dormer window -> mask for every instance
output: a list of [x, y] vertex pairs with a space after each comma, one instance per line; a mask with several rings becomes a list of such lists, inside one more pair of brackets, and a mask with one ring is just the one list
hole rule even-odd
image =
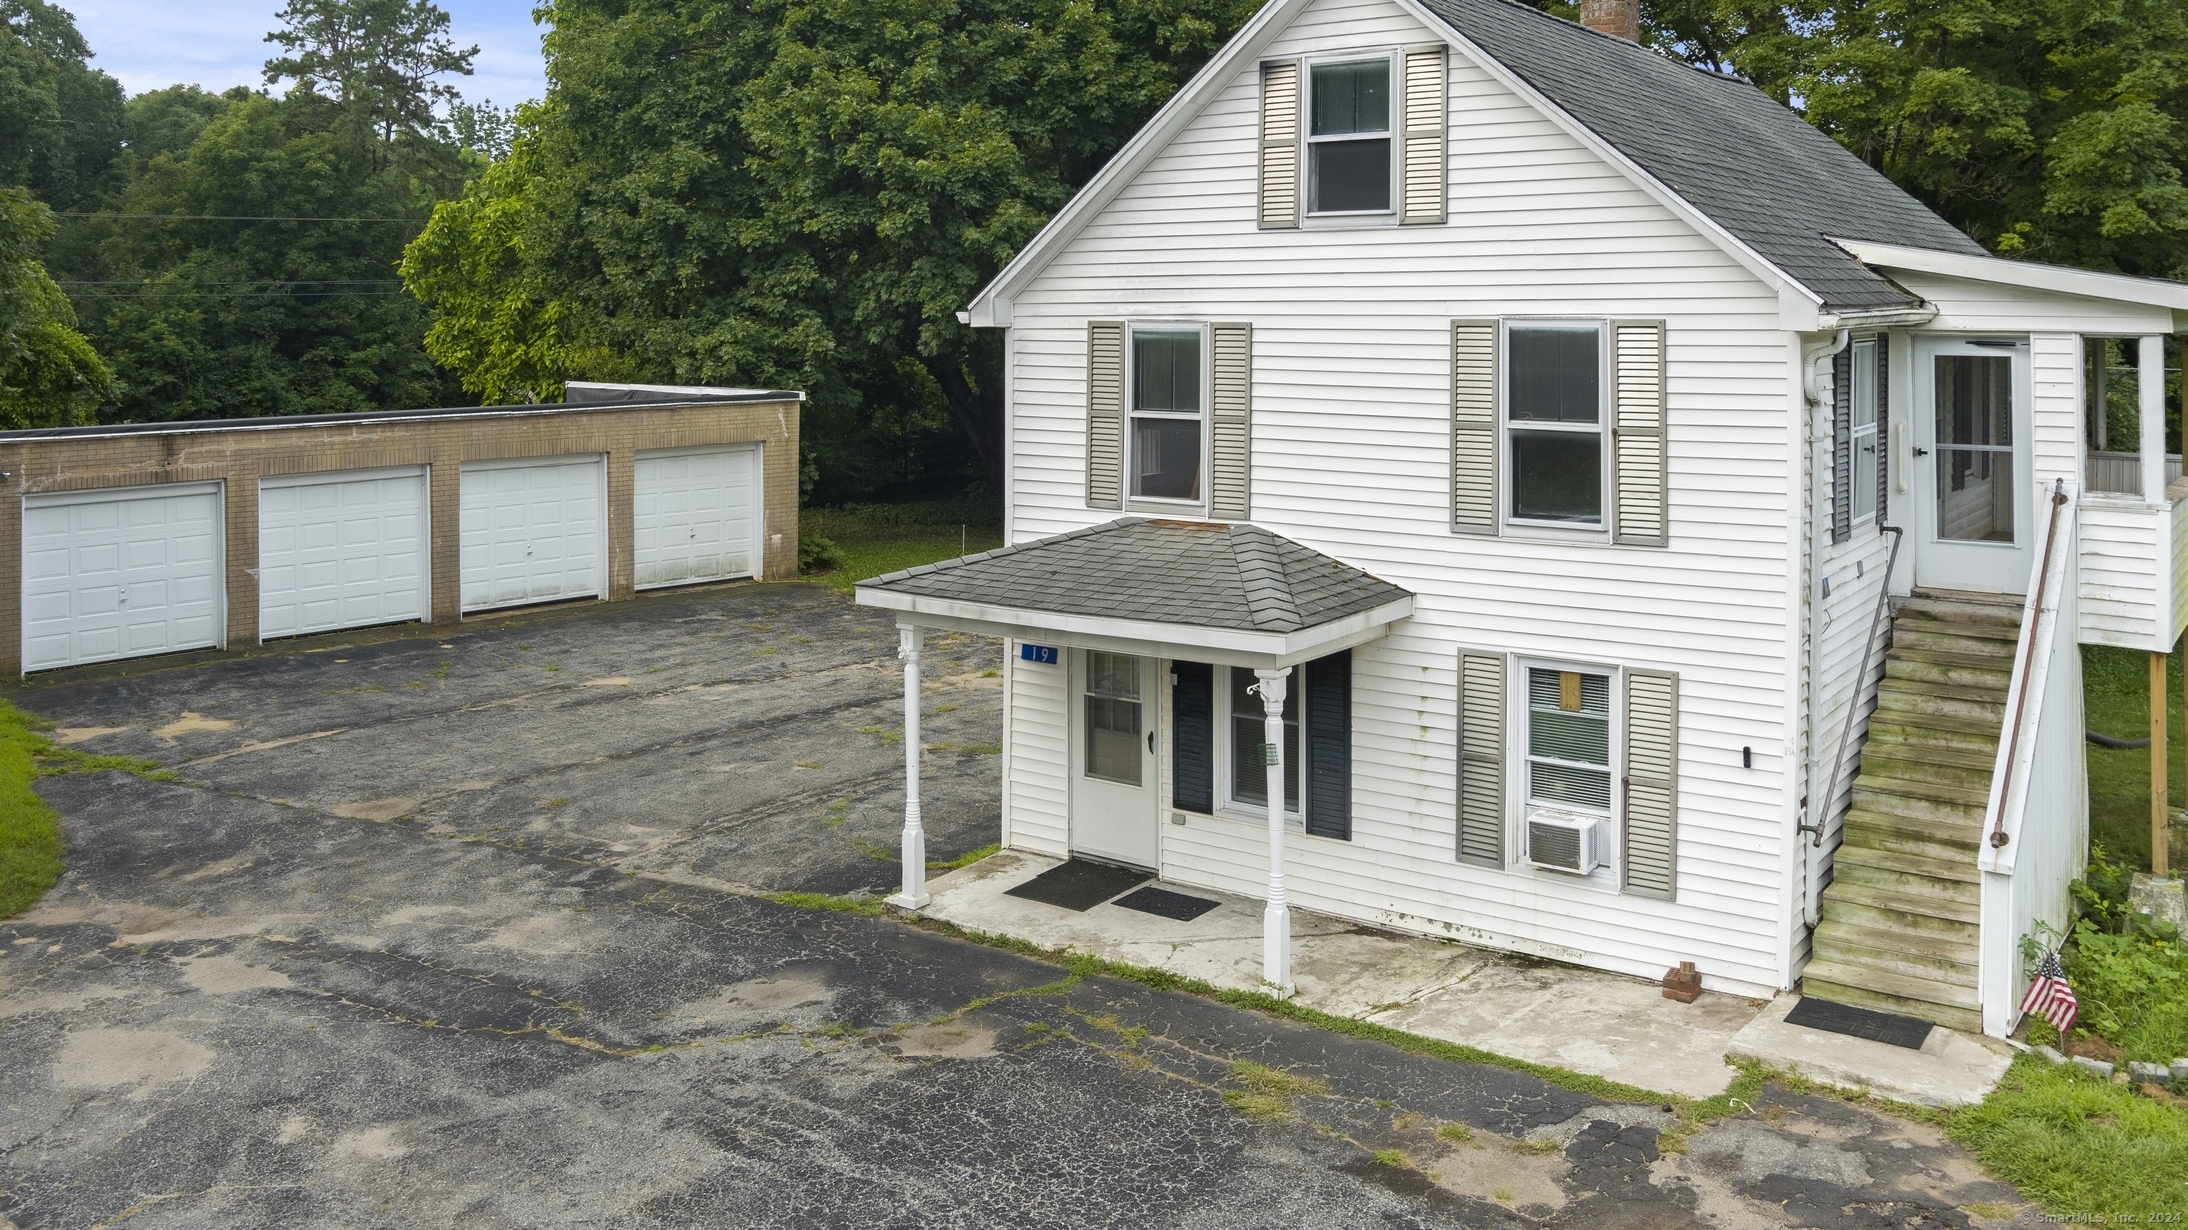
[[1309, 132], [1307, 137], [1309, 168], [1309, 214], [1389, 213], [1392, 193], [1391, 62], [1387, 55], [1368, 59], [1312, 64], [1310, 70]]

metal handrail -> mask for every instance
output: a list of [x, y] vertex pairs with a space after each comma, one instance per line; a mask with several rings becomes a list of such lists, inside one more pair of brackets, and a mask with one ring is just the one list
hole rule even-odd
[[[1903, 529], [1879, 522], [1879, 529], [1894, 536], [1885, 572], [1880, 585], [1880, 595], [1865, 642], [1863, 655], [1856, 676], [1856, 691], [1850, 698], [1838, 745], [1830, 792], [1825, 795], [1820, 808], [1811, 808], [1812, 821], [1805, 819], [1797, 826], [1796, 833], [1812, 833], [1812, 847], [1821, 848], [1826, 822], [1820, 817], [1834, 804], [1844, 783], [1845, 754], [1862, 688], [1866, 683], [1879, 628], [1889, 607], [1891, 579], [1896, 569], [1896, 560], [1905, 535]], [[1820, 688], [1821, 680], [1815, 680], [1811, 685]]]
[[2012, 773], [2030, 689], [2029, 682], [2033, 656], [2038, 651], [2036, 631], [2041, 619], [2061, 509], [2069, 501], [2063, 490], [2063, 480], [2055, 480], [2043, 559], [2037, 572], [2035, 592], [2029, 606], [2029, 623], [2013, 674], [2021, 682], [2009, 737], [2001, 744], [2002, 778], [1996, 797], [2000, 801], [1988, 843], [1994, 848], [2003, 848], [2012, 838], [2004, 829], [2008, 802], [2011, 798]]

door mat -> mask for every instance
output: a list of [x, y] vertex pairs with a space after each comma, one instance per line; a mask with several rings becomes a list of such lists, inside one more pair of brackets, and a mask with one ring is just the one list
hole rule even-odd
[[1150, 885], [1137, 890], [1113, 902], [1118, 906], [1179, 921], [1192, 921], [1218, 906], [1219, 902], [1188, 895]]
[[1890, 1014], [1803, 996], [1784, 1018], [1787, 1023], [1912, 1049], [1920, 1049], [1934, 1026], [1929, 1022], [1902, 1015]]
[[1008, 895], [1083, 912], [1153, 878], [1149, 873], [1078, 859], [1072, 859], [1004, 892]]

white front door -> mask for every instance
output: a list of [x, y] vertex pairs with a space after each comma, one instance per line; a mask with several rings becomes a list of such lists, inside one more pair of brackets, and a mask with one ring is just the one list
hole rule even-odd
[[392, 470], [353, 471], [261, 479], [260, 488], [259, 580], [261, 640], [338, 629], [423, 619], [428, 615], [428, 478], [423, 466]]
[[602, 457], [580, 457], [466, 463], [461, 467], [460, 512], [460, 605], [464, 612], [581, 597], [605, 597], [607, 583], [605, 539], [605, 471]]
[[2025, 341], [1981, 339], [1966, 340], [1923, 336], [1914, 340], [1914, 447], [1909, 490], [1914, 499], [1914, 581], [1921, 587], [2024, 594], [2034, 559], [2033, 492], [2029, 462], [2031, 426], [2028, 348]]
[[1072, 854], [1149, 869], [1159, 866], [1159, 817], [1156, 659], [1075, 649], [1071, 651], [1070, 832]]
[[218, 485], [206, 483], [24, 497], [22, 528], [22, 650], [24, 671], [214, 646], [222, 641], [222, 512]]
[[634, 553], [635, 587], [641, 589], [756, 576], [758, 523], [757, 504], [759, 447], [754, 444], [640, 452], [634, 464]]

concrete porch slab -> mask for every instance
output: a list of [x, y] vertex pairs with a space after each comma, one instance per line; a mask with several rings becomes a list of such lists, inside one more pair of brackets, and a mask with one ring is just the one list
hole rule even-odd
[[2014, 1051], [2006, 1043], [1967, 1035], [1935, 1026], [1920, 1051], [1786, 1023], [1785, 1016], [1800, 999], [1797, 995], [1782, 995], [1739, 1031], [1728, 1050], [1733, 1057], [1754, 1060], [1842, 1088], [1861, 1089], [1901, 1101], [1942, 1109], [1977, 1104], [1994, 1088], [2011, 1063]]
[[[1657, 983], [1439, 940], [1405, 936], [1297, 909], [1293, 911], [1293, 974], [1298, 1000], [1304, 1006], [1518, 1059], [1561, 1067], [1664, 1093], [1700, 1098], [1724, 1091], [1737, 1073], [1723, 1060], [1732, 1038], [1760, 1014], [1764, 1002], [1708, 993], [1691, 1006], [1663, 998]], [[1191, 923], [1175, 921], [1106, 903], [1082, 913], [1004, 895], [1007, 890], [1058, 864], [1059, 860], [1007, 849], [928, 883], [932, 901], [921, 913], [965, 928], [1196, 978], [1225, 989], [1260, 990], [1262, 902], [1152, 881], [1220, 904]]]

